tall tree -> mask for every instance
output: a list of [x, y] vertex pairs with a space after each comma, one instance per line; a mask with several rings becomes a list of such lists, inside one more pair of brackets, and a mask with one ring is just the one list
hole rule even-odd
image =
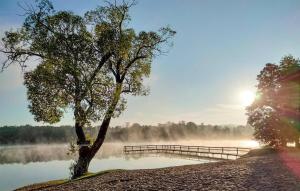
[[295, 142], [296, 146], [299, 147], [300, 123], [300, 61], [290, 56], [286, 56], [281, 61], [279, 65], [273, 64], [266, 64], [266, 65], [257, 77], [258, 82], [257, 89], [257, 98], [252, 105], [247, 108], [248, 113], [248, 123], [255, 128], [254, 136], [263, 142], [275, 146], [286, 146], [286, 142]]
[[[73, 179], [87, 172], [90, 162], [102, 145], [112, 117], [117, 117], [125, 108], [126, 102], [124, 94], [139, 95], [147, 95], [148, 91], [143, 85], [143, 78], [149, 77], [152, 59], [163, 52], [171, 45], [170, 40], [176, 33], [167, 26], [156, 32], [149, 32], [143, 31], [136, 33], [134, 29], [127, 26], [130, 20], [129, 9], [135, 2], [124, 2], [120, 4], [108, 2], [106, 6], [101, 6], [80, 16], [68, 11], [55, 11], [50, 1], [46, 0], [40, 0], [35, 8], [26, 8], [26, 18], [21, 28], [15, 31], [6, 32], [3, 40], [4, 46], [2, 50], [8, 57], [7, 61], [3, 63], [3, 68], [13, 63], [17, 63], [24, 67], [34, 57], [38, 58], [39, 64], [33, 71], [26, 72], [24, 77], [28, 95], [30, 112], [34, 115], [36, 121], [41, 121], [49, 123], [55, 123], [60, 121], [66, 109], [70, 109], [74, 112], [75, 128], [79, 150], [79, 156], [73, 170]], [[96, 139], [92, 141], [87, 139], [84, 128], [92, 122], [102, 121]]]

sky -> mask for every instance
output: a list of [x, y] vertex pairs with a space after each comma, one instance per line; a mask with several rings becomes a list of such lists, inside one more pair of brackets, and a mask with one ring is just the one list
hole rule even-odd
[[[300, 0], [170, 0], [140, 0], [130, 11], [132, 19], [130, 26], [138, 30], [155, 30], [167, 25], [171, 26], [177, 33], [173, 41], [174, 45], [166, 55], [159, 56], [153, 61], [151, 75], [147, 82], [150, 89], [150, 95], [143, 97], [128, 97], [127, 108], [120, 117], [112, 120], [112, 125], [123, 125], [127, 122], [131, 123], [150, 124], [154, 125], [158, 123], [185, 121], [192, 121], [199, 124], [230, 124], [245, 125], [247, 120], [245, 113], [245, 107], [243, 103], [243, 92], [255, 92], [256, 76], [266, 63], [278, 63], [283, 56], [290, 54], [298, 58], [300, 53]], [[26, 90], [23, 84], [23, 75], [18, 65], [12, 65], [0, 75], [0, 126], [9, 125], [46, 125], [40, 122], [35, 122], [27, 107]], [[0, 0], [0, 34], [2, 38], [4, 31], [19, 28], [24, 20], [23, 11], [17, 4], [26, 2], [34, 4], [33, 0]], [[99, 5], [104, 5], [102, 0], [52, 0], [55, 10], [69, 10], [81, 15]], [[69, 111], [57, 125], [70, 125], [74, 123], [72, 115]], [[0, 55], [0, 62], [5, 59], [4, 55]]]

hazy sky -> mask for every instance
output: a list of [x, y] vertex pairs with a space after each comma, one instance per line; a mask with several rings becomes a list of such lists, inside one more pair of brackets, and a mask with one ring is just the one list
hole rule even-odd
[[[137, 5], [131, 9], [132, 21], [131, 26], [138, 30], [155, 30], [162, 26], [169, 25], [178, 32], [174, 39], [174, 46], [167, 55], [156, 58], [153, 63], [151, 78], [148, 83], [151, 89], [150, 95], [146, 97], [129, 97], [127, 109], [121, 117], [112, 121], [112, 125], [121, 125], [127, 122], [137, 122], [143, 124], [155, 124], [170, 121], [176, 122], [180, 120], [218, 124], [246, 124], [245, 112], [241, 102], [240, 93], [247, 90], [255, 91], [256, 76], [267, 62], [278, 62], [284, 55], [291, 54], [299, 58], [300, 48], [300, 0], [294, 0], [147, 0], [139, 0]], [[22, 84], [22, 73], [18, 67], [12, 66], [0, 75], [0, 126], [5, 125], [37, 124], [27, 109], [26, 90]], [[20, 26], [24, 19], [22, 10], [17, 4], [18, 0], [0, 0], [0, 36], [3, 36], [4, 31]], [[101, 0], [56, 0], [52, 2], [57, 10], [66, 9], [81, 14], [102, 3]], [[67, 114], [60, 124], [73, 124], [73, 115]], [[25, 1], [19, 0], [20, 4]]]

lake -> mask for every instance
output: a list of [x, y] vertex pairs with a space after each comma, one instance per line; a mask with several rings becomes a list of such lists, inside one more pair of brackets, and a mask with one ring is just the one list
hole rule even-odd
[[[68, 155], [68, 144], [42, 144], [40, 145], [28, 145], [6, 146], [0, 146], [0, 190], [11, 190], [25, 185], [57, 179], [64, 179], [69, 177], [69, 167], [76, 156]], [[91, 162], [89, 170], [94, 172], [111, 169], [140, 169], [159, 168], [173, 166], [216, 162], [215, 160], [192, 158], [186, 158], [173, 155], [152, 154], [142, 155], [123, 155], [123, 145], [157, 144], [173, 144], [190, 145], [213, 146], [225, 146], [248, 147], [254, 148], [259, 146], [258, 142], [251, 140], [195, 140], [191, 141], [143, 143], [105, 143], [94, 159]]]

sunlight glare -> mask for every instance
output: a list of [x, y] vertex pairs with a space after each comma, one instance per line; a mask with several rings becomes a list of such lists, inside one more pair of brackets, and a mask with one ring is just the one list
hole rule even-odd
[[249, 90], [246, 90], [240, 93], [240, 98], [242, 106], [246, 107], [247, 106], [251, 105], [255, 98], [255, 93]]

